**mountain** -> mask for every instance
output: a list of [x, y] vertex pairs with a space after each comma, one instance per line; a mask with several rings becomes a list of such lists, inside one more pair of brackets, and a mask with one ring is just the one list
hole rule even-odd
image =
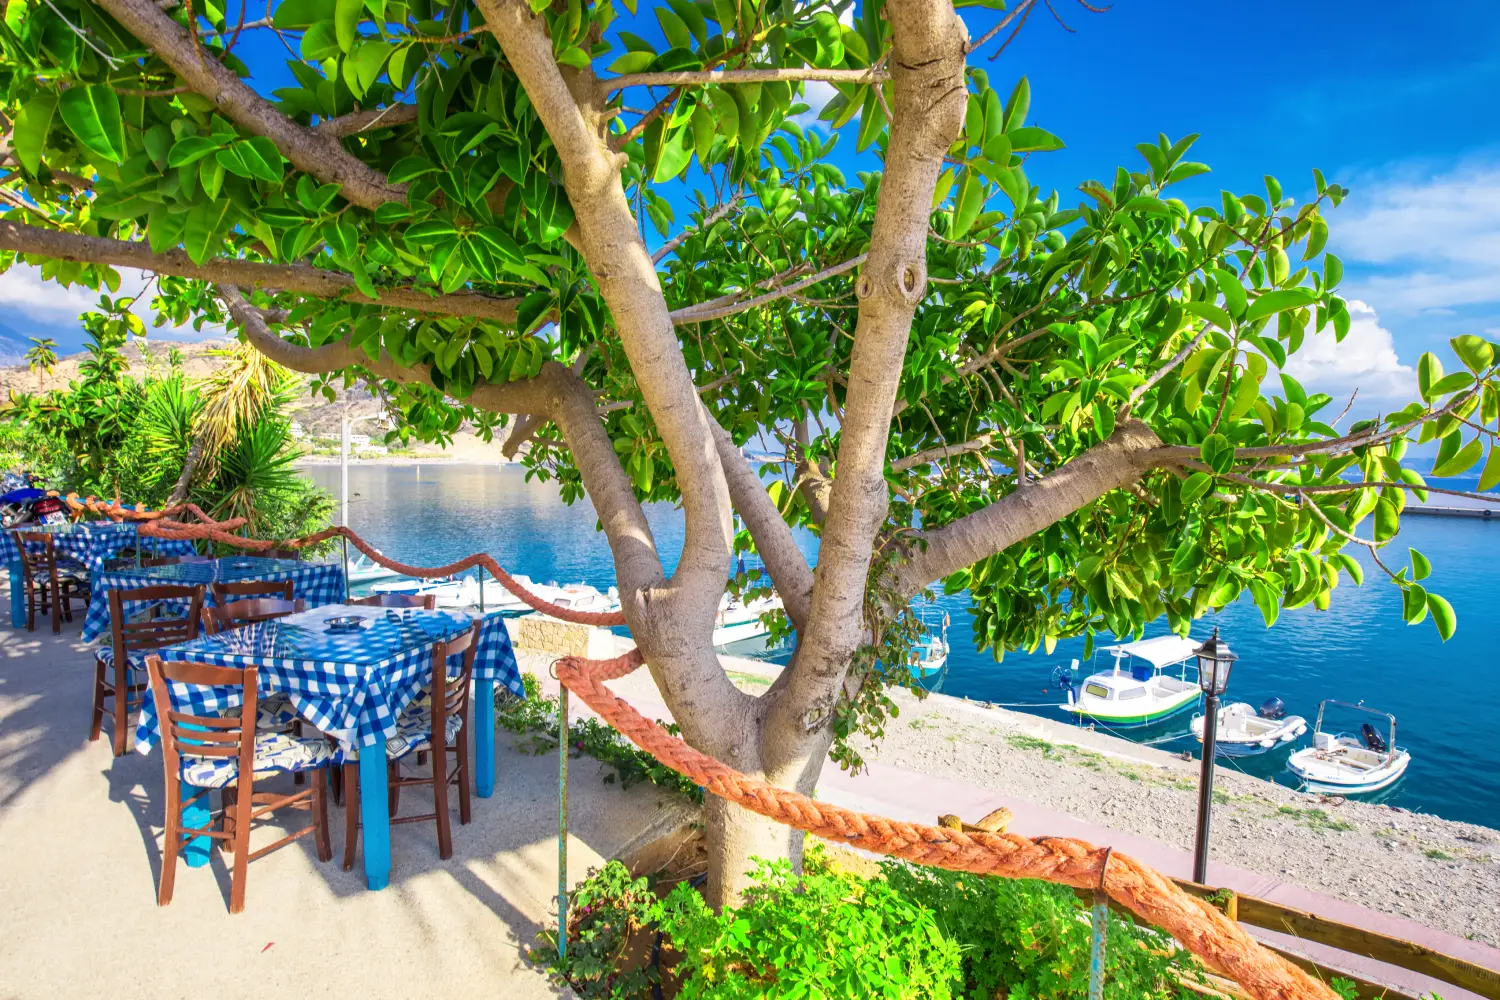
[[24, 364], [24, 355], [32, 346], [29, 338], [4, 323], [0, 323], [0, 365], [9, 365]]

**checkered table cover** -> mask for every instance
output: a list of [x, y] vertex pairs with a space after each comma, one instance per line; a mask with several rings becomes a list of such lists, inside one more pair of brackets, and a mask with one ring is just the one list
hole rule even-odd
[[243, 557], [224, 557], [212, 563], [194, 563], [98, 572], [93, 575], [90, 603], [81, 633], [82, 640], [87, 642], [109, 634], [110, 622], [108, 591], [115, 589], [131, 589], [150, 586], [204, 584], [206, 603], [213, 604], [212, 592], [207, 588], [212, 582], [273, 581], [294, 580], [294, 597], [306, 600], [310, 608], [341, 602], [345, 595], [343, 572], [338, 565]]
[[[430, 686], [433, 643], [467, 631], [477, 616], [463, 611], [398, 610], [363, 607], [330, 606], [169, 647], [162, 654], [220, 666], [259, 667], [258, 693], [261, 698], [275, 691], [286, 695], [300, 716], [347, 748], [383, 742], [395, 733], [400, 712]], [[501, 612], [484, 615], [474, 665], [475, 680], [493, 680], [523, 698], [524, 688]], [[240, 689], [171, 683], [168, 690], [174, 709], [196, 715], [216, 714], [241, 703]], [[146, 754], [161, 739], [156, 703], [148, 694], [140, 713], [136, 733], [136, 750]], [[374, 624], [354, 634], [328, 634], [323, 619], [341, 614], [372, 615]]]
[[[100, 521], [49, 525], [26, 524], [12, 530], [45, 532], [56, 536], [56, 550], [59, 558], [66, 558], [82, 564], [94, 573], [102, 571], [109, 560], [126, 548], [136, 548], [161, 556], [188, 555], [195, 551], [190, 540], [170, 540], [151, 537], [139, 538], [137, 524]], [[19, 560], [13, 534], [8, 530], [0, 534], [0, 563], [8, 564]]]

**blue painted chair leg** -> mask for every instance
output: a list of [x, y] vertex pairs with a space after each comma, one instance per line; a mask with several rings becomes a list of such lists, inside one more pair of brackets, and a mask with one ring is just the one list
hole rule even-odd
[[[180, 786], [182, 828], [207, 828], [211, 822], [210, 793], [183, 781]], [[208, 864], [212, 839], [204, 835], [188, 839], [182, 848], [181, 857], [189, 867], [197, 868]]]
[[474, 724], [475, 774], [476, 791], [479, 797], [487, 798], [492, 796], [495, 785], [495, 712], [493, 680], [475, 680]]
[[361, 832], [367, 885], [370, 890], [382, 890], [388, 885], [391, 867], [387, 764], [383, 744], [370, 744], [361, 747], [359, 763], [361, 817], [363, 828]]
[[26, 613], [24, 578], [24, 569], [18, 558], [10, 562], [8, 566], [10, 585], [11, 609], [11, 624], [13, 628], [24, 628]]

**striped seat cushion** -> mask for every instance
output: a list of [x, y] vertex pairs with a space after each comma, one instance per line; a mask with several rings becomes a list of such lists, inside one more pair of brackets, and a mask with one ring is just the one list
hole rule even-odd
[[[257, 780], [276, 774], [310, 770], [326, 765], [332, 758], [332, 747], [321, 737], [297, 737], [286, 732], [257, 732], [255, 744], [254, 773]], [[239, 775], [239, 761], [237, 757], [206, 757], [189, 755], [189, 746], [183, 746], [181, 773], [184, 781], [197, 787], [221, 788], [237, 783]]]
[[[428, 750], [432, 743], [432, 717], [426, 707], [419, 705], [403, 712], [397, 721], [396, 732], [386, 740], [386, 755], [388, 760], [397, 760], [409, 754]], [[462, 720], [458, 715], [449, 715], [446, 720], [446, 745], [454, 745], [461, 730]], [[358, 748], [346, 750], [338, 750], [337, 757], [339, 762], [359, 760]]]

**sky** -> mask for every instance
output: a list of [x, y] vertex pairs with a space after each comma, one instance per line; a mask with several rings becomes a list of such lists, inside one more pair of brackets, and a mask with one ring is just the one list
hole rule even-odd
[[[1330, 213], [1330, 248], [1346, 263], [1343, 287], [1354, 319], [1348, 339], [1334, 345], [1331, 332], [1311, 337], [1288, 368], [1310, 388], [1344, 396], [1360, 387], [1358, 412], [1414, 399], [1416, 359], [1428, 349], [1448, 358], [1447, 339], [1467, 332], [1500, 339], [1500, 115], [1500, 5], [1490, 0], [1456, 0], [1418, 6], [1402, 0], [1295, 2], [1291, 0], [1117, 0], [1106, 13], [1092, 13], [1074, 0], [1052, 0], [1064, 26], [1043, 7], [994, 63], [985, 51], [972, 57], [1003, 93], [1023, 74], [1032, 84], [1032, 122], [1058, 134], [1067, 146], [1028, 162], [1031, 179], [1073, 203], [1079, 182], [1140, 165], [1135, 143], [1200, 133], [1191, 155], [1214, 169], [1178, 189], [1191, 204], [1217, 202], [1220, 187], [1240, 193], [1263, 190], [1262, 175], [1276, 175], [1294, 198], [1310, 197], [1313, 167], [1351, 190], [1343, 206]], [[34, 273], [19, 267], [0, 277], [0, 323], [28, 336], [40, 331], [77, 350], [76, 312], [90, 304], [92, 294], [42, 286]], [[240, 46], [264, 93], [288, 82], [279, 45], [268, 32], [247, 33]], [[976, 37], [1000, 15], [973, 6], [962, 12]], [[659, 39], [655, 25], [617, 24]], [[853, 163], [851, 133], [837, 155]], [[126, 288], [139, 287], [139, 276], [126, 275]]]

